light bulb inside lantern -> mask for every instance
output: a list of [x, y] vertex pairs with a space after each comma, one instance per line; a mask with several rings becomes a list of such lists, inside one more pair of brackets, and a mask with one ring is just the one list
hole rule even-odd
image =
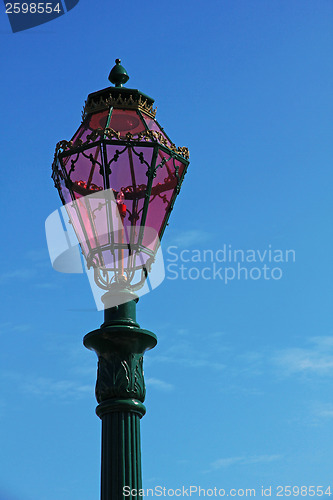
[[117, 195], [116, 202], [118, 205], [123, 204], [124, 200], [124, 194], [122, 190], [120, 190]]
[[120, 216], [124, 219], [126, 215], [126, 205], [124, 202], [124, 198], [125, 198], [124, 194], [122, 190], [121, 189], [118, 193], [116, 200]]

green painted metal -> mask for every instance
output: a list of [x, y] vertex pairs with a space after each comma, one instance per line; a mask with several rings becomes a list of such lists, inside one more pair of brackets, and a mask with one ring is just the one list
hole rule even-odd
[[[93, 92], [88, 95], [86, 103], [85, 110], [83, 114], [85, 119], [91, 112], [95, 112], [93, 108], [91, 108], [92, 103], [98, 103], [99, 109], [109, 109], [108, 99], [112, 96], [117, 103], [118, 99], [126, 100], [132, 97], [134, 101], [138, 102], [139, 101], [146, 102], [148, 106], [152, 108], [154, 103], [154, 99], [149, 96], [141, 91], [137, 89], [133, 89], [125, 87], [109, 87]], [[119, 104], [114, 106], [119, 109], [123, 108], [123, 104]], [[101, 106], [101, 102], [104, 102], [105, 106]], [[85, 111], [90, 108], [90, 111]]]
[[[113, 109], [112, 105], [109, 110], [107, 121], [105, 127], [105, 128], [109, 128], [110, 123], [114, 107]], [[107, 139], [107, 137], [108, 136], [104, 135], [104, 139]]]
[[121, 60], [120, 59], [116, 59], [115, 61], [116, 65], [112, 68], [109, 75], [109, 79], [111, 83], [115, 84], [116, 87], [122, 87], [122, 85], [126, 83], [129, 79], [129, 77], [124, 67], [120, 64]]
[[[89, 333], [84, 338], [84, 345], [89, 349], [95, 351], [98, 357], [98, 366], [96, 388], [96, 398], [99, 403], [95, 411], [102, 421], [101, 496], [101, 500], [137, 500], [137, 497], [125, 495], [124, 486], [137, 490], [142, 488], [140, 429], [140, 420], [146, 411], [143, 403], [145, 398], [145, 387], [143, 371], [143, 356], [145, 351], [154, 348], [157, 342], [156, 336], [150, 331], [141, 329], [136, 321], [136, 305], [138, 298], [132, 293], [125, 290], [119, 290], [116, 297], [114, 292], [107, 292], [102, 299], [105, 305], [104, 322], [100, 328]], [[128, 300], [115, 307], [106, 307], [116, 299], [120, 301]]]

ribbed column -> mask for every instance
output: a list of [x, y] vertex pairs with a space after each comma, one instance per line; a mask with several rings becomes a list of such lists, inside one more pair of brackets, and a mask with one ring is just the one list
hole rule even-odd
[[[130, 492], [134, 489], [138, 490], [142, 488], [141, 457], [140, 430], [140, 419], [139, 415], [132, 412], [113, 412], [102, 417], [102, 442], [101, 499], [120, 499], [124, 498], [124, 485]], [[125, 498], [137, 500], [137, 497], [127, 496]]]
[[146, 350], [154, 347], [157, 342], [155, 335], [151, 332], [141, 329], [135, 320], [135, 308], [137, 299], [105, 310], [105, 321], [100, 329], [88, 333], [84, 338], [84, 345], [88, 348], [94, 350], [98, 356], [98, 367], [96, 387], [96, 398], [99, 404], [96, 409], [97, 415], [101, 418], [102, 424], [101, 490], [101, 500], [137, 500], [138, 496], [125, 494], [133, 490], [138, 490], [142, 488], [140, 430], [140, 419], [145, 413], [145, 408], [143, 404], [145, 397], [145, 388], [143, 372], [143, 355]]

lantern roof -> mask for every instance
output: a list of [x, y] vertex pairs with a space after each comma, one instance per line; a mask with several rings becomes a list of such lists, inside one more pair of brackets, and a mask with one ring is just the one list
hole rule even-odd
[[112, 107], [116, 109], [134, 109], [143, 111], [154, 119], [156, 115], [156, 108], [153, 110], [154, 99], [153, 99], [140, 91], [136, 89], [109, 87], [102, 90], [89, 94], [84, 107], [83, 118], [84, 118], [89, 114], [104, 110]]
[[127, 82], [129, 77], [125, 69], [120, 63], [120, 59], [116, 59], [116, 64], [112, 69], [109, 76], [110, 81], [115, 84], [115, 87], [109, 87], [89, 94], [84, 107], [83, 118], [85, 118], [88, 114], [97, 112], [112, 107], [116, 109], [135, 109], [143, 111], [154, 119], [156, 115], [156, 108], [153, 110], [154, 99], [145, 94], [137, 89], [124, 88], [122, 84]]

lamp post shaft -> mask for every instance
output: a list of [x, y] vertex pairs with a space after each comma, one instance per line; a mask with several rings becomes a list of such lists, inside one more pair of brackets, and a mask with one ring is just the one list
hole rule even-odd
[[138, 490], [142, 488], [141, 459], [140, 434], [140, 416], [130, 411], [115, 411], [101, 416], [102, 422], [102, 449], [101, 472], [101, 500], [124, 499], [126, 494], [126, 498], [135, 498], [129, 494], [133, 489]]
[[117, 300], [127, 299], [127, 301], [117, 306], [107, 307], [108, 301], [115, 298], [109, 291], [104, 297], [105, 308], [105, 320], [99, 329], [88, 333], [84, 338], [84, 344], [87, 348], [95, 351], [98, 357], [98, 366], [96, 388], [96, 398], [99, 403], [95, 411], [102, 421], [101, 493], [101, 500], [109, 500], [138, 499], [130, 494], [132, 489], [138, 490], [142, 488], [140, 430], [140, 419], [145, 413], [145, 408], [143, 404], [145, 397], [145, 387], [143, 371], [143, 355], [146, 350], [154, 347], [157, 343], [156, 336], [151, 332], [141, 329], [136, 322], [136, 306], [137, 298], [125, 291], [117, 294]]

